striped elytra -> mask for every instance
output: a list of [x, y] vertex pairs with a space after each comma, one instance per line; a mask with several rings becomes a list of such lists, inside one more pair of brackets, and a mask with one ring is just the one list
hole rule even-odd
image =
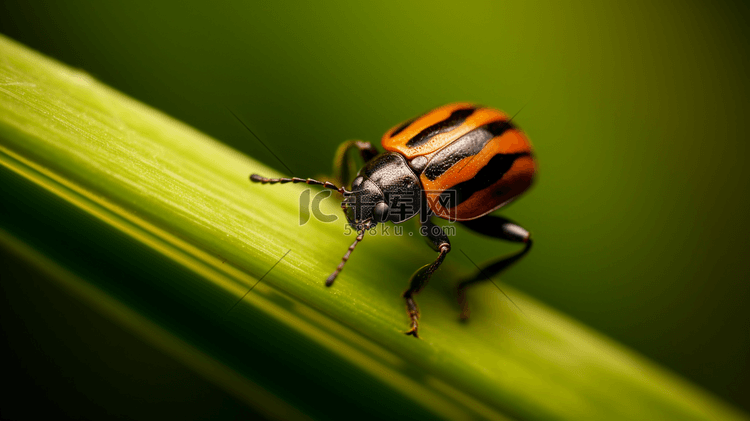
[[398, 152], [406, 158], [412, 169], [420, 178], [430, 209], [439, 217], [452, 220], [471, 220], [485, 215], [503, 206], [525, 191], [532, 183], [536, 167], [530, 142], [503, 112], [466, 103], [455, 103], [438, 108], [389, 130], [382, 138], [382, 145], [387, 151]]

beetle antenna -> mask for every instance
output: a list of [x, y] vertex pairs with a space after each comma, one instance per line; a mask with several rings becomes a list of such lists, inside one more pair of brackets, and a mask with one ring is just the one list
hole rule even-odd
[[291, 173], [292, 171], [262, 140], [243, 122], [232, 110], [227, 107], [227, 109], [245, 128], [264, 146], [282, 165]]
[[329, 287], [332, 285], [338, 275], [342, 270], [345, 264], [348, 260], [351, 254], [359, 242], [363, 239], [365, 232], [363, 228], [358, 234], [353, 244], [352, 243], [343, 257], [341, 263], [337, 267], [335, 271], [327, 278], [325, 285]]
[[309, 178], [305, 179], [296, 177], [286, 178], [269, 178], [263, 177], [257, 174], [251, 174], [249, 178], [251, 181], [263, 184], [274, 184], [279, 183], [283, 184], [291, 182], [292, 183], [304, 183], [312, 185], [322, 185], [323, 187], [335, 190], [344, 195], [352, 193], [343, 187], [339, 187], [327, 181], [324, 182]]
[[512, 122], [512, 121], [527, 105], [531, 102], [529, 101], [520, 108], [508, 121], [508, 123]]

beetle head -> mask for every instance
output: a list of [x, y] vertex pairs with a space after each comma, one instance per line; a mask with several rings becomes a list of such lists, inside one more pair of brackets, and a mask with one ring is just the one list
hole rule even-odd
[[351, 191], [346, 194], [341, 206], [346, 216], [348, 224], [357, 231], [374, 227], [377, 223], [384, 222], [388, 217], [389, 208], [386, 200], [380, 188], [368, 178], [360, 175], [352, 183]]

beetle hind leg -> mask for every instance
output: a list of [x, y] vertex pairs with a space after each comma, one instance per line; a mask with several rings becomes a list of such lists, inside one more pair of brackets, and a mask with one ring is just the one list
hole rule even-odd
[[505, 218], [489, 215], [475, 220], [461, 222], [463, 225], [472, 230], [479, 233], [496, 238], [525, 244], [524, 248], [520, 251], [508, 256], [503, 257], [483, 266], [471, 277], [459, 283], [457, 289], [457, 296], [461, 311], [461, 320], [467, 320], [470, 312], [466, 298], [466, 289], [471, 286], [478, 283], [489, 280], [494, 276], [500, 273], [526, 255], [532, 247], [532, 241], [529, 232], [519, 225]]

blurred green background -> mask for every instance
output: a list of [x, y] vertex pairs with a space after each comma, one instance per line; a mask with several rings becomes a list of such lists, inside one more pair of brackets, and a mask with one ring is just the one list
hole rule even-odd
[[[288, 167], [303, 177], [329, 172], [334, 149], [343, 140], [355, 138], [378, 142], [383, 132], [397, 123], [436, 106], [455, 101], [472, 101], [520, 114], [514, 119], [528, 134], [536, 148], [540, 171], [536, 187], [502, 213], [529, 228], [537, 239], [534, 251], [501, 279], [595, 328], [746, 410], [750, 409], [750, 306], [749, 220], [750, 158], [745, 122], [750, 110], [748, 5], [740, 2], [679, 2], [615, 1], [598, 4], [579, 4], [482, 1], [468, 2], [381, 2], [373, 7], [346, 2], [308, 3], [100, 1], [68, 1], [64, 2], [4, 1], [0, 15], [0, 32], [46, 54], [88, 72], [108, 84], [191, 125], [282, 172], [286, 169], [233, 118], [227, 107], [239, 115]], [[466, 234], [453, 242], [478, 262], [515, 247]]]

